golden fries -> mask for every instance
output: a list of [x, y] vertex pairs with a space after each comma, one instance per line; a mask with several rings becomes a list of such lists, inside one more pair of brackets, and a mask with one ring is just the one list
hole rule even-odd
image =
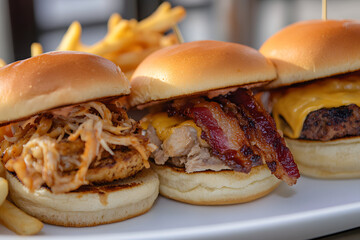
[[114, 62], [118, 65], [121, 66], [122, 71], [130, 71], [133, 69], [135, 69], [138, 64], [145, 58], [150, 54], [155, 51], [159, 49], [159, 47], [155, 47], [151, 48], [148, 48], [144, 50], [138, 51], [128, 52], [121, 54], [111, 60]]
[[31, 48], [31, 56], [33, 57], [39, 55], [43, 53], [43, 49], [41, 44], [39, 43], [32, 43]]
[[65, 34], [60, 44], [57, 49], [57, 50], [70, 51], [76, 51], [78, 48], [80, 43], [81, 33], [81, 26], [79, 22], [78, 21], [74, 21], [70, 26], [68, 30]]
[[[185, 17], [186, 13], [184, 8], [179, 6], [172, 8], [169, 2], [163, 2], [154, 13], [145, 19], [139, 22], [134, 19], [126, 20], [116, 13], [111, 15], [108, 21], [107, 26], [108, 31], [104, 38], [98, 42], [90, 46], [84, 45], [81, 41], [81, 35], [82, 29], [80, 23], [75, 21], [70, 25], [56, 50], [64, 50], [81, 51], [95, 54], [106, 58], [119, 65], [129, 78], [141, 61], [147, 56], [157, 49], [179, 43], [178, 38], [173, 34], [164, 35], [164, 33], [170, 30], [180, 21]], [[42, 52], [41, 45], [34, 43], [31, 48], [32, 56], [35, 56]]]
[[149, 17], [140, 22], [138, 28], [139, 31], [142, 31], [146, 30], [151, 31], [164, 32], [168, 30], [173, 26], [181, 19], [185, 17], [186, 13], [185, 9], [183, 7], [179, 7], [179, 6], [172, 9], [171, 8], [170, 4], [168, 2], [164, 2], [164, 3], [160, 5], [156, 11]]
[[122, 18], [119, 14], [115, 13], [111, 15], [108, 21], [108, 32], [112, 32], [116, 25], [118, 25], [118, 24], [122, 19]]
[[6, 65], [6, 62], [2, 59], [0, 57], [0, 68]]
[[[39, 221], [39, 220], [28, 215], [24, 212], [18, 208], [6, 199], [8, 192], [8, 183], [6, 179], [0, 177], [0, 223], [7, 227], [9, 229], [17, 234], [22, 235], [32, 235], [38, 233], [43, 227], [43, 223]], [[1, 169], [4, 170], [4, 169], [1, 163], [0, 164]]]
[[28, 215], [24, 212], [16, 207], [15, 205], [10, 202], [6, 200], [5, 200], [3, 204], [0, 206], [0, 222], [9, 229], [16, 233], [20, 235], [31, 235], [36, 234], [41, 231], [43, 227], [43, 223], [37, 219]]
[[[8, 185], [7, 180], [1, 177], [0, 178], [0, 205], [2, 205], [6, 198], [8, 193]], [[3, 166], [0, 163], [1, 167]]]

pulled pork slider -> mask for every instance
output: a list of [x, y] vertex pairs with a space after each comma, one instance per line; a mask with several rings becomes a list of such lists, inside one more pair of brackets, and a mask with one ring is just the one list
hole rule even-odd
[[157, 175], [149, 169], [148, 157], [155, 148], [141, 132], [142, 131], [137, 122], [129, 118], [120, 101], [114, 101], [113, 98], [130, 94], [130, 84], [119, 68], [110, 61], [96, 55], [74, 52], [52, 52], [7, 65], [0, 69], [0, 122], [3, 126], [1, 130], [1, 161], [5, 166], [9, 182], [11, 199], [21, 209], [47, 223], [58, 225], [82, 227], [119, 221], [142, 214], [150, 209], [158, 195], [159, 181]]
[[285, 28], [268, 39], [259, 51], [272, 60], [278, 70], [278, 79], [267, 86], [271, 91], [271, 102], [272, 114], [279, 129], [283, 132], [301, 173], [308, 176], [319, 178], [360, 178], [360, 172], [360, 124], [360, 22], [346, 20], [342, 21], [334, 20], [314, 20], [295, 23]]
[[273, 119], [256, 101], [249, 88], [266, 84], [276, 77], [275, 67], [255, 49], [238, 44], [213, 41], [198, 41], [173, 46], [157, 51], [144, 60], [135, 71], [131, 80], [132, 91], [129, 100], [130, 105], [140, 108], [149, 107], [151, 113], [141, 120], [141, 124], [147, 131], [147, 137], [159, 147], [153, 154], [153, 168], [160, 176], [160, 193], [169, 198], [188, 203], [202, 205], [232, 204], [250, 201], [266, 195], [276, 188], [282, 179], [290, 185], [295, 184], [299, 174], [291, 154], [284, 141], [277, 131]]

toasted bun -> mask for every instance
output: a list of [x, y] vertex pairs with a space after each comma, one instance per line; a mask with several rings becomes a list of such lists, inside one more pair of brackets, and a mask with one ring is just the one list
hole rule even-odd
[[304, 175], [317, 178], [334, 179], [360, 178], [360, 163], [359, 159], [360, 153], [360, 137], [352, 137], [343, 139], [328, 141], [324, 142], [293, 139], [285, 138], [286, 142], [292, 153], [299, 169], [300, 173]]
[[61, 106], [79, 103], [97, 99], [115, 96], [126, 95], [130, 93], [129, 82], [118, 66], [106, 59], [95, 55], [77, 52], [50, 52], [21, 61], [15, 62], [0, 69], [0, 123], [11, 121], [27, 117], [42, 111], [47, 110]]
[[206, 92], [212, 90], [257, 83], [264, 83], [273, 80], [276, 76], [276, 72], [271, 62], [254, 49], [240, 44], [222, 42], [218, 41], [195, 41], [165, 48], [153, 53], [140, 64], [132, 76], [131, 83], [131, 93], [129, 101], [132, 106], [148, 103], [154, 101], [161, 100]]
[[159, 193], [159, 181], [157, 176], [151, 169], [147, 169], [140, 172], [134, 177], [100, 186], [85, 186], [74, 192], [59, 194], [54, 194], [45, 188], [31, 192], [15, 177], [11, 174], [7, 172], [7, 178], [9, 182], [10, 192], [10, 197], [15, 204], [24, 211], [46, 223], [57, 225], [75, 227], [81, 227], [92, 226], [120, 221], [140, 215], [148, 211], [152, 206]]
[[325, 77], [350, 72], [360, 70], [360, 22], [344, 20], [329, 20], [325, 21], [319, 20], [313, 20], [311, 21], [306, 21], [293, 24], [283, 29], [268, 39], [262, 46], [259, 51], [267, 57], [271, 59], [277, 68], [278, 75], [278, 79], [266, 87], [278, 87]]
[[264, 165], [253, 168], [249, 174], [228, 170], [224, 170], [219, 172], [209, 171], [190, 173], [186, 173], [183, 169], [172, 167], [165, 165], [160, 166], [152, 163], [152, 168], [159, 175], [160, 183], [160, 194], [168, 198], [191, 204], [200, 205], [218, 205], [233, 204], [247, 202], [263, 197], [271, 192], [279, 185], [281, 181], [272, 175], [269, 169]]

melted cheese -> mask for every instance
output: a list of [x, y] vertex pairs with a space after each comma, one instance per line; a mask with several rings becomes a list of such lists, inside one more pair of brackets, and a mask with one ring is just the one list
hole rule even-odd
[[272, 93], [273, 107], [272, 111], [276, 124], [283, 132], [287, 136], [291, 138], [299, 138], [303, 127], [304, 122], [308, 114], [314, 111], [324, 108], [331, 108], [354, 104], [360, 106], [360, 72], [340, 76], [327, 78], [323, 80], [319, 80], [303, 86], [292, 87]]
[[157, 135], [161, 141], [163, 141], [171, 135], [176, 128], [184, 126], [190, 126], [196, 129], [198, 136], [200, 140], [201, 131], [203, 131], [191, 120], [184, 120], [183, 118], [177, 117], [168, 117], [168, 113], [162, 112], [160, 113], [150, 114], [146, 116], [141, 120], [140, 124], [143, 129], [147, 129], [150, 123], [155, 129]]

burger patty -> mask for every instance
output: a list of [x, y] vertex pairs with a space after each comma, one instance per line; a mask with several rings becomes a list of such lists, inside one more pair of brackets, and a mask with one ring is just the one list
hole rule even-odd
[[89, 167], [88, 171], [86, 175], [86, 179], [90, 182], [103, 183], [107, 182], [111, 182], [118, 179], [124, 179], [134, 175], [140, 171], [144, 168], [144, 162], [139, 152], [133, 149], [127, 149], [126, 151], [122, 150], [115, 150], [113, 156], [107, 153], [104, 154], [103, 158], [93, 161]]
[[[114, 150], [114, 156], [105, 151], [101, 152], [101, 157], [91, 162], [85, 178], [90, 182], [102, 182], [100, 183], [109, 182], [119, 179], [123, 179], [133, 175], [144, 168], [144, 163], [140, 154], [134, 149], [122, 146], [116, 146]], [[78, 140], [72, 142], [66, 141], [62, 141], [57, 144], [57, 149], [61, 156], [61, 164], [63, 171], [70, 172], [78, 169], [79, 166], [76, 164], [80, 162], [80, 156], [84, 150], [84, 142], [78, 139]]]
[[340, 138], [350, 136], [360, 136], [360, 107], [354, 104], [349, 105], [335, 108], [325, 108], [312, 112], [306, 117], [301, 134], [300, 135], [300, 139], [315, 140], [326, 141]]

